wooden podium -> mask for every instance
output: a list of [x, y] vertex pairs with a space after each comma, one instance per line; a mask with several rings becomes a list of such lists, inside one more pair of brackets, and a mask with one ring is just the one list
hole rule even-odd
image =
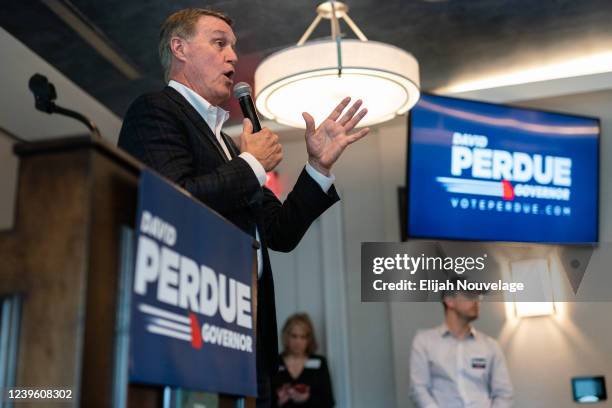
[[[18, 407], [116, 407], [116, 391], [115, 377], [117, 308], [119, 297], [120, 238], [122, 227], [134, 227], [137, 205], [137, 187], [142, 164], [114, 146], [88, 137], [79, 137], [16, 145], [15, 150], [20, 159], [15, 223], [13, 230], [0, 232], [0, 298], [16, 300], [12, 303], [14, 326], [11, 331], [16, 341], [4, 347], [9, 360], [13, 351], [13, 367], [6, 369], [4, 384], [16, 388], [72, 390], [71, 400], [22, 401], [17, 403]], [[127, 388], [126, 407], [155, 408], [164, 406], [164, 388], [130, 384]], [[255, 406], [253, 397], [241, 402], [237, 397], [219, 396], [220, 407]]]

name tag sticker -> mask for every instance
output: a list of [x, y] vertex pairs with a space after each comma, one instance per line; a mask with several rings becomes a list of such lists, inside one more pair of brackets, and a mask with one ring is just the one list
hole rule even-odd
[[310, 369], [319, 369], [321, 366], [321, 360], [316, 358], [309, 358], [305, 363], [304, 367]]
[[472, 368], [477, 369], [485, 369], [487, 364], [487, 360], [484, 358], [472, 358], [471, 360], [471, 364]]

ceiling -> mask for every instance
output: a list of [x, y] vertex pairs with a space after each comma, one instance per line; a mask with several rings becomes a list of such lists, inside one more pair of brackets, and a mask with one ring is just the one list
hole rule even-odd
[[[157, 54], [158, 28], [168, 14], [185, 7], [207, 7], [224, 11], [234, 19], [239, 59], [236, 81], [245, 80], [251, 83], [256, 65], [270, 53], [296, 43], [315, 16], [316, 1], [302, 0], [235, 0], [200, 2], [192, 0], [169, 1], [105, 0], [73, 0], [69, 3], [63, 0], [25, 1], [8, 0], [0, 4], [0, 25], [78, 85], [121, 117], [133, 99], [142, 93], [163, 87], [162, 73]], [[420, 63], [422, 89], [429, 90], [488, 74], [612, 49], [612, 1], [608, 0], [366, 0], [346, 0], [350, 8], [349, 14], [369, 39], [390, 43], [411, 52]], [[85, 23], [103, 36], [108, 44], [140, 73], [140, 78], [130, 80], [103, 57], [46, 5], [54, 1], [69, 6]], [[329, 37], [329, 25], [321, 23], [311, 38]], [[354, 37], [348, 26], [342, 25], [343, 33]], [[241, 114], [233, 114], [234, 119], [239, 119]], [[237, 106], [230, 105], [233, 113]]]

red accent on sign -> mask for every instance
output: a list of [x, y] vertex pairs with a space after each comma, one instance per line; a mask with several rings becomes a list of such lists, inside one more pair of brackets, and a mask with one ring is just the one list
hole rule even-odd
[[192, 347], [199, 349], [202, 347], [203, 343], [201, 335], [199, 323], [198, 323], [196, 315], [192, 312], [189, 316], [191, 325], [192, 337]]
[[513, 200], [515, 196], [513, 187], [512, 186], [510, 182], [506, 180], [502, 180], [503, 194], [503, 199], [506, 200]]

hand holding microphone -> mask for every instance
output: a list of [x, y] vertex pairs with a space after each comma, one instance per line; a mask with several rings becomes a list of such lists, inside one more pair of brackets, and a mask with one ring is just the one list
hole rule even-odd
[[251, 87], [243, 81], [234, 86], [234, 96], [239, 100], [242, 111], [245, 118], [243, 121], [243, 131], [240, 137], [240, 151], [252, 154], [262, 165], [266, 171], [271, 171], [279, 164], [283, 157], [282, 150], [282, 146], [278, 143], [279, 137], [268, 128], [262, 129], [251, 97]]

